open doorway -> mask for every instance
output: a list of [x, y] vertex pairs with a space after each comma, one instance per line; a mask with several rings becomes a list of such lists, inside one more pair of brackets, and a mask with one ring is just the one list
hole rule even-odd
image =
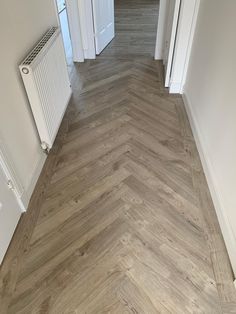
[[159, 7], [162, 0], [139, 0], [135, 1], [129, 0], [81, 0], [77, 2], [79, 17], [79, 24], [81, 40], [78, 46], [83, 53], [84, 59], [95, 59], [97, 55], [106, 58], [112, 57], [125, 58], [133, 56], [137, 56], [154, 57], [156, 46], [157, 27], [159, 16]]
[[[189, 58], [188, 40], [192, 33], [191, 30], [192, 17], [197, 0], [183, 2], [183, 0], [138, 0], [134, 1], [130, 0], [66, 0], [72, 39], [73, 62], [82, 62], [86, 59], [96, 59], [96, 54], [100, 58], [104, 58], [131, 59], [135, 57], [142, 57], [159, 60], [164, 63], [163, 73], [164, 83], [165, 87], [169, 87], [170, 93], [180, 93], [185, 71], [185, 58]], [[185, 15], [182, 13], [186, 11]]]
[[67, 63], [68, 66], [70, 66], [73, 62], [72, 46], [70, 33], [68, 20], [68, 16], [66, 4], [65, 0], [56, 0], [57, 7], [57, 11], [60, 23], [63, 40], [65, 51]]
[[156, 39], [158, 18], [159, 0], [136, 0], [135, 2], [132, 0], [114, 0], [115, 24], [115, 36], [114, 38], [101, 53], [101, 57], [114, 57], [125, 58], [133, 56], [137, 56], [154, 57]]

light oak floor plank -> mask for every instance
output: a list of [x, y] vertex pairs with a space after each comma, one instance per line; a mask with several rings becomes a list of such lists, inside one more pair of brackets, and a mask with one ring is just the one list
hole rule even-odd
[[0, 270], [0, 313], [52, 313], [59, 314], [138, 313], [143, 314], [166, 313], [204, 313], [208, 314], [227, 313], [236, 313], [236, 297], [231, 268], [217, 219], [181, 97], [177, 95], [170, 95], [163, 85], [163, 70], [161, 62], [153, 60], [158, 7], [158, 0], [116, 0], [116, 37], [97, 59], [71, 67], [73, 95], [52, 151], [49, 155], [31, 200], [28, 211], [22, 217]]

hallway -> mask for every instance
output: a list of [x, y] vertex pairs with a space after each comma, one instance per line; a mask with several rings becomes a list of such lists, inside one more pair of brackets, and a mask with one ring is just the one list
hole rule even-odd
[[124, 44], [122, 35], [114, 44], [106, 48], [99, 58], [75, 66], [71, 72], [73, 96], [61, 126], [54, 146], [49, 155], [26, 214], [22, 217], [0, 271], [1, 295], [1, 313], [50, 313], [61, 314], [138, 313], [142, 314], [167, 313], [234, 313], [236, 301], [229, 261], [184, 107], [181, 96], [168, 94], [168, 90], [164, 88], [162, 62], [152, 60], [150, 56], [151, 50], [135, 53], [129, 48], [118, 56], [115, 47]]
[[[170, 96], [163, 87], [161, 65], [157, 62], [144, 58], [134, 62], [98, 59], [76, 67], [73, 74], [73, 98], [61, 129], [54, 149], [49, 156], [44, 173], [35, 193], [29, 211], [23, 216], [5, 260], [1, 275], [6, 275], [5, 283], [10, 291], [9, 313], [33, 313], [37, 308], [37, 313], [110, 313], [221, 313], [219, 291], [222, 298], [234, 294], [229, 282], [221, 282], [221, 266], [217, 259], [224, 261], [224, 276], [230, 277], [230, 268], [219, 228], [180, 96]], [[38, 199], [41, 189], [45, 189], [40, 208]], [[12, 267], [11, 262], [17, 253], [17, 265]], [[48, 185], [46, 178], [51, 178]]]

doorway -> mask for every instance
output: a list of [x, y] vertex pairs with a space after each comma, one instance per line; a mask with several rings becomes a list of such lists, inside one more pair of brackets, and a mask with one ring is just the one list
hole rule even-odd
[[70, 32], [68, 18], [68, 14], [65, 0], [56, 0], [57, 7], [57, 11], [60, 23], [63, 41], [64, 46], [65, 50], [66, 59], [68, 67], [73, 64], [73, 59], [72, 46]]
[[114, 0], [115, 24], [115, 37], [102, 52], [100, 56], [103, 57], [110, 57], [127, 58], [134, 56], [154, 57], [156, 39], [158, 16], [159, 0], [136, 0], [135, 2], [131, 0]]
[[139, 0], [135, 1], [129, 0], [77, 0], [79, 16], [79, 25], [81, 37], [79, 48], [83, 53], [84, 59], [96, 59], [96, 55], [99, 55], [99, 58], [107, 58], [111, 57], [126, 58], [137, 56], [154, 57], [156, 46], [157, 27], [159, 16], [159, 7], [162, 0]]

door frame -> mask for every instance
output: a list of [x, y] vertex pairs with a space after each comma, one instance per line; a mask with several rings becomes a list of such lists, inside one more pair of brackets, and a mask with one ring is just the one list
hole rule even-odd
[[68, 21], [71, 40], [73, 59], [74, 62], [84, 62], [84, 54], [82, 42], [81, 27], [79, 12], [78, 1], [76, 0], [65, 0], [67, 12]]
[[94, 34], [93, 15], [92, 4], [92, 0], [77, 0], [78, 2], [78, 8], [80, 20], [80, 26], [82, 42], [81, 41], [81, 46], [83, 50], [85, 59], [96, 59], [96, 55], [95, 42]]
[[[85, 59], [82, 41], [81, 26], [78, 0], [65, 0], [66, 5], [66, 9], [69, 27], [69, 30], [71, 39], [72, 53], [73, 61], [76, 62], [84, 62], [84, 57]], [[57, 0], [54, 0], [54, 4], [58, 26], [61, 28], [57, 4]]]
[[[169, 93], [183, 93], [191, 50], [196, 23], [200, 1], [201, 0], [181, 0], [181, 6], [179, 14], [179, 18], [173, 57], [169, 86]], [[65, 0], [68, 12], [68, 19], [72, 45], [73, 57], [73, 62], [82, 62], [86, 59], [96, 59], [96, 55], [94, 37], [93, 21], [92, 2], [91, 0]], [[154, 59], [159, 60], [163, 59], [164, 41], [166, 22], [167, 0], [160, 0], [160, 4], [158, 18], [158, 22], [156, 39], [155, 54]], [[56, 0], [54, 2], [58, 24], [60, 26]]]
[[[198, 12], [199, 8], [200, 0], [181, 0], [181, 5], [179, 15], [178, 26], [177, 30], [174, 50], [173, 55], [173, 59], [170, 78], [169, 87], [169, 93], [183, 93], [188, 67], [191, 51]], [[165, 43], [165, 35], [167, 8], [167, 0], [160, 0], [159, 16], [157, 34], [156, 43], [155, 60], [162, 60], [164, 51]]]
[[[65, 0], [67, 8], [69, 26], [71, 37], [73, 60], [75, 62], [84, 62], [84, 59], [96, 59], [96, 53], [94, 36], [93, 15], [92, 4], [92, 0]], [[163, 33], [165, 29], [164, 25], [165, 21], [165, 4], [166, 0], [160, 0], [160, 6], [158, 16], [158, 22], [156, 42], [155, 51], [155, 59], [157, 60], [162, 59], [162, 53], [164, 33]], [[57, 18], [58, 25], [60, 26], [60, 24], [57, 7], [57, 2], [58, 1], [54, 0], [54, 4]]]
[[[165, 40], [165, 44], [163, 54], [163, 59], [164, 65], [166, 69], [165, 78], [165, 87], [170, 87], [171, 79], [171, 73], [173, 61], [176, 38], [176, 37], [178, 26], [179, 15], [181, 7], [181, 0], [175, 0], [175, 2], [173, 10], [173, 20], [171, 24], [172, 25], [169, 25], [169, 21], [170, 15], [169, 17], [170, 11], [169, 12], [170, 4], [170, 0], [169, 2], [168, 11], [166, 17], [166, 25]], [[168, 30], [169, 31], [170, 37], [167, 41]]]
[[16, 198], [19, 205], [22, 213], [26, 211], [26, 203], [23, 199], [24, 191], [23, 185], [22, 185], [20, 180], [16, 173], [15, 167], [13, 165], [7, 153], [7, 150], [2, 140], [0, 138], [0, 166], [4, 173], [7, 180], [6, 184], [8, 185], [9, 189], [11, 189]]
[[184, 89], [184, 85], [186, 80], [186, 76], [188, 68], [191, 52], [193, 40], [199, 8], [200, 0], [182, 0], [180, 12], [179, 17], [178, 28], [176, 38], [172, 68], [171, 72], [170, 85], [169, 93], [178, 93], [182, 94]]
[[0, 265], [2, 265], [3, 260], [10, 245], [12, 238], [20, 219], [22, 212], [20, 205], [13, 192], [9, 188], [8, 179], [3, 168], [2, 169], [2, 162], [0, 165], [0, 182], [1, 186], [2, 198], [0, 203], [2, 203], [3, 207], [0, 214], [1, 218], [0, 225], [1, 231], [1, 235], [0, 244], [1, 242], [0, 251]]

